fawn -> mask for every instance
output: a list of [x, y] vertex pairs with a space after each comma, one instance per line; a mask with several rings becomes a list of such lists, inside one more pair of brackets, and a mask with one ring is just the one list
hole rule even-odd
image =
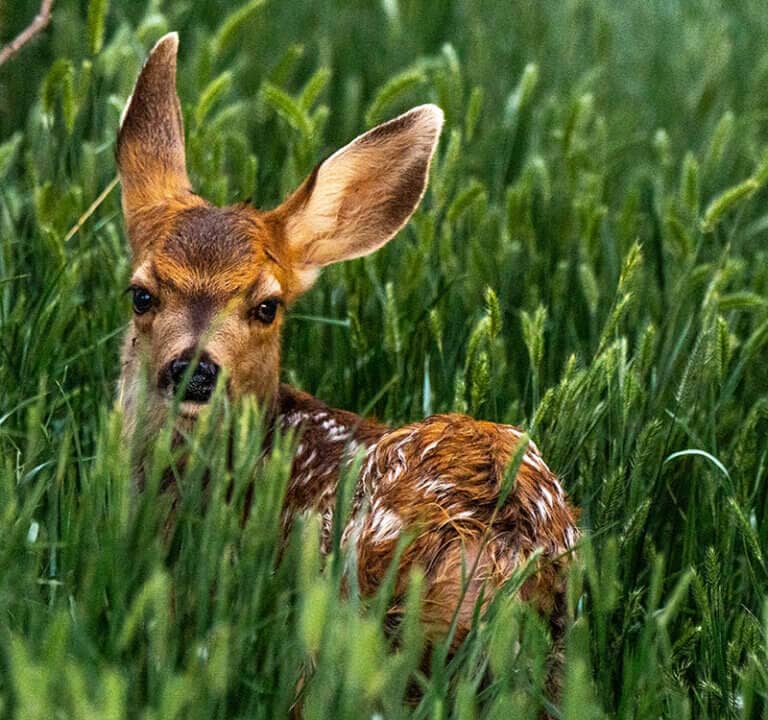
[[[278, 207], [265, 213], [245, 203], [219, 209], [192, 191], [186, 170], [182, 116], [176, 92], [177, 33], [164, 36], [151, 51], [121, 118], [117, 141], [117, 159], [125, 220], [133, 256], [133, 319], [124, 341], [119, 396], [129, 437], [152, 435], [166, 416], [176, 391], [182, 393], [178, 423], [191, 423], [212, 394], [224, 367], [229, 397], [252, 395], [268, 409], [268, 422], [282, 430], [295, 429], [300, 435], [285, 499], [286, 525], [295, 514], [313, 508], [323, 517], [323, 543], [328, 550], [340, 466], [354, 449], [365, 453], [354, 496], [352, 518], [344, 529], [342, 543], [356, 543], [359, 587], [363, 595], [375, 592], [393, 558], [399, 535], [407, 530], [413, 537], [400, 559], [391, 616], [394, 622], [411, 567], [419, 566], [426, 576], [422, 620], [431, 637], [444, 636], [455, 617], [455, 644], [469, 632], [478, 601], [484, 608], [494, 593], [537, 549], [540, 553], [538, 567], [519, 590], [560, 628], [564, 619], [564, 564], [577, 538], [576, 513], [533, 442], [528, 446], [508, 498], [497, 508], [506, 468], [522, 433], [519, 429], [455, 414], [439, 415], [395, 429], [328, 406], [310, 395], [279, 382], [280, 332], [286, 307], [311, 285], [324, 265], [369, 254], [389, 241], [411, 216], [422, 198], [443, 120], [440, 108], [424, 104], [363, 134], [319, 164], [294, 193]], [[148, 389], [140, 393], [143, 377], [148, 378]]]

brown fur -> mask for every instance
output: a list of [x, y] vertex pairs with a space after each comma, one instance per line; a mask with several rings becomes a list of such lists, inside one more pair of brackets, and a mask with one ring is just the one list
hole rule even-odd
[[553, 644], [547, 686], [551, 698], [559, 695], [561, 651], [566, 618], [565, 569], [578, 536], [577, 511], [571, 507], [558, 480], [545, 464], [535, 444], [529, 445], [505, 503], [498, 505], [498, 497], [511, 455], [515, 452], [522, 431], [512, 426], [491, 423], [456, 414], [434, 416], [396, 429], [325, 405], [314, 397], [286, 385], [280, 385], [278, 422], [283, 429], [299, 429], [300, 437], [285, 501], [284, 524], [287, 528], [295, 514], [311, 508], [322, 514], [322, 548], [330, 550], [336, 503], [336, 489], [341, 470], [357, 453], [366, 452], [355, 490], [351, 517], [343, 529], [342, 544], [356, 546], [358, 588], [367, 597], [376, 592], [394, 558], [401, 532], [413, 538], [400, 556], [387, 626], [395, 629], [399, 624], [410, 570], [418, 566], [425, 574], [422, 620], [430, 640], [439, 640], [452, 630], [451, 648], [455, 648], [471, 630], [477, 605], [484, 612], [496, 592], [538, 553], [532, 573], [519, 588], [519, 596], [531, 602], [550, 622]]
[[[445, 635], [456, 615], [455, 644], [467, 636], [478, 603], [485, 609], [495, 592], [539, 551], [537, 569], [519, 591], [562, 628], [563, 568], [578, 536], [576, 514], [534, 445], [529, 446], [506, 503], [498, 503], [507, 465], [522, 434], [516, 428], [477, 420], [461, 415], [441, 415], [395, 429], [326, 406], [312, 396], [278, 383], [283, 308], [310, 285], [322, 265], [370, 253], [388, 241], [409, 218], [423, 194], [442, 119], [439, 109], [425, 105], [370, 131], [324, 161], [282, 206], [265, 213], [243, 204], [218, 209], [190, 191], [185, 167], [181, 116], [175, 90], [176, 37], [171, 34], [159, 42], [142, 71], [119, 132], [117, 153], [127, 228], [133, 252], [132, 284], [147, 290], [156, 301], [149, 312], [135, 315], [125, 340], [119, 400], [125, 412], [127, 435], [142, 443], [156, 432], [168, 412], [173, 390], [160, 382], [170, 362], [202, 352], [225, 370], [230, 396], [252, 395], [271, 407], [274, 424], [300, 433], [285, 505], [284, 526], [299, 512], [313, 508], [323, 515], [323, 549], [329, 550], [340, 470], [358, 452], [366, 454], [355, 490], [352, 517], [344, 529], [343, 543], [356, 545], [359, 589], [366, 595], [375, 593], [392, 561], [402, 532], [414, 536], [400, 557], [391, 620], [396, 622], [410, 569], [421, 566], [426, 578], [423, 620], [432, 638]], [[254, 319], [251, 311], [269, 298], [281, 301], [276, 319], [269, 325]], [[180, 423], [192, 423], [200, 407], [183, 402]], [[139, 403], [146, 417], [139, 427]]]

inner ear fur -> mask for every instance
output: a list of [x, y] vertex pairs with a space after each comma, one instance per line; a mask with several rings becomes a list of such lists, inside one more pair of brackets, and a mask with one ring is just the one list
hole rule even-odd
[[436, 105], [421, 105], [363, 134], [321, 163], [289, 198], [273, 212], [282, 220], [287, 241], [293, 252], [294, 264], [305, 285], [311, 284], [320, 268], [331, 263], [363, 256], [373, 252], [385, 244], [403, 227], [417, 207], [425, 191], [430, 165], [443, 123], [443, 112]]
[[178, 44], [178, 33], [169, 33], [159, 40], [150, 53], [122, 115], [117, 138], [117, 165], [122, 188], [122, 202], [129, 233], [141, 211], [189, 193], [190, 185], [186, 169], [183, 122], [179, 100], [176, 91], [176, 71]]

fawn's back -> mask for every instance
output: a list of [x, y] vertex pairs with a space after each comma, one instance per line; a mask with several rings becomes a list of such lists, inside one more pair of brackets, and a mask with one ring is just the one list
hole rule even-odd
[[510, 460], [517, 451], [522, 432], [513, 426], [481, 421], [461, 414], [444, 414], [392, 429], [344, 411], [328, 408], [316, 398], [287, 386], [280, 386], [280, 423], [284, 429], [297, 428], [301, 434], [288, 487], [284, 521], [287, 526], [298, 511], [316, 508], [323, 517], [323, 548], [330, 549], [339, 473], [357, 452], [366, 451], [355, 489], [351, 518], [345, 527], [341, 543], [354, 542], [357, 554], [358, 584], [363, 595], [374, 594], [394, 558], [402, 532], [413, 535], [400, 556], [390, 620], [397, 621], [410, 570], [416, 565], [425, 571], [425, 590], [422, 620], [437, 638], [447, 632], [457, 612], [454, 642], [459, 643], [471, 628], [473, 612], [482, 592], [482, 605], [536, 554], [540, 557], [537, 571], [523, 584], [519, 593], [550, 617], [558, 633], [563, 624], [563, 568], [578, 537], [575, 515], [556, 476], [548, 468], [534, 443], [527, 445], [512, 485], [506, 474]]

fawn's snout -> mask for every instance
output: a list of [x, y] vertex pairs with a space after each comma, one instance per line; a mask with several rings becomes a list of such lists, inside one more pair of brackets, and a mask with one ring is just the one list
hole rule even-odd
[[[215, 388], [220, 369], [207, 352], [203, 352], [198, 358], [194, 349], [190, 348], [167, 364], [160, 373], [158, 381], [158, 386], [161, 391], [171, 389], [176, 393], [182, 392], [181, 400], [188, 402], [205, 403], [209, 400]], [[193, 370], [190, 368], [196, 363]]]

